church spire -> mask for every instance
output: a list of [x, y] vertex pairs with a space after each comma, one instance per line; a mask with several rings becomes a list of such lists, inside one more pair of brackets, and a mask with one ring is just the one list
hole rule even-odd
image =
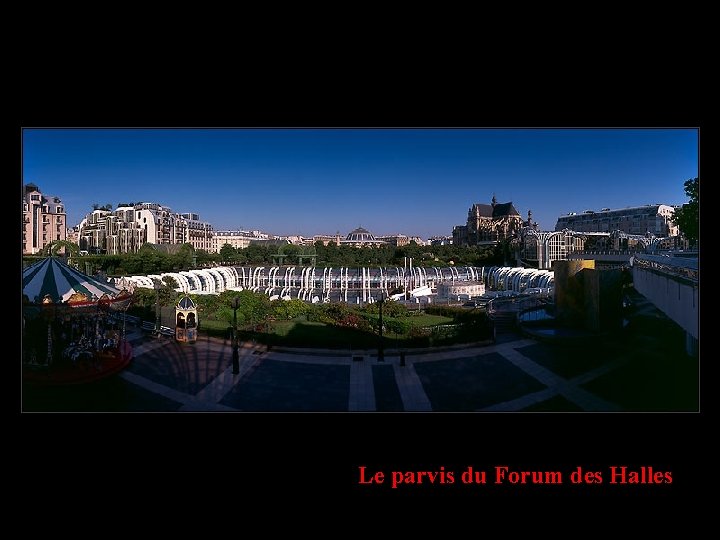
[[494, 192], [492, 200], [492, 206], [494, 207], [497, 203], [496, 197]]

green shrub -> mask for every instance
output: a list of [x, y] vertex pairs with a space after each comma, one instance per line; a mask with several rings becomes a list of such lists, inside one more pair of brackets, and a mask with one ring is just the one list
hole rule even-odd
[[430, 305], [425, 308], [425, 312], [428, 314], [449, 317], [455, 319], [459, 316], [468, 311], [464, 309], [459, 307], [441, 305]]

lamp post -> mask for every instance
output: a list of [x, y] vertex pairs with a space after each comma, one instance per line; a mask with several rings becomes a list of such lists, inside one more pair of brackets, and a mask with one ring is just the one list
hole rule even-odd
[[128, 305], [123, 311], [123, 319], [122, 332], [122, 336], [121, 341], [125, 341], [126, 331], [126, 321]]
[[239, 353], [238, 349], [237, 328], [237, 310], [240, 305], [240, 298], [237, 296], [232, 299], [232, 303], [231, 303], [233, 310], [233, 341], [232, 345], [233, 349], [232, 354], [232, 374], [239, 374]]
[[382, 311], [384, 300], [384, 292], [382, 291], [380, 292], [379, 307], [379, 341], [378, 358], [378, 362], [384, 362], [384, 354], [383, 331], [383, 318]]
[[153, 278], [154, 289], [156, 290], [156, 310], [155, 333], [156, 337], [160, 336], [160, 325], [161, 327], [160, 320], [160, 291], [162, 284], [160, 280], [156, 278]]

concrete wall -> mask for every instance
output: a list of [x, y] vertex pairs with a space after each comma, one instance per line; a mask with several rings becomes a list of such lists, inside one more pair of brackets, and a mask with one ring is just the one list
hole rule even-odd
[[622, 274], [620, 270], [595, 269], [595, 260], [567, 260], [565, 261], [556, 261], [554, 269], [556, 316], [558, 323], [567, 327], [582, 328], [595, 332], [615, 331], [621, 329], [622, 319]]
[[697, 284], [670, 276], [644, 269], [634, 266], [633, 271], [633, 280], [635, 289], [653, 303], [659, 309], [680, 326], [694, 338], [699, 340], [699, 313], [698, 309], [699, 299], [699, 288]]
[[602, 270], [586, 268], [582, 270], [584, 285], [584, 298], [585, 312], [584, 325], [586, 329], [597, 332], [604, 331], [619, 331], [622, 327], [622, 287], [620, 270]]
[[556, 313], [556, 319], [560, 325], [578, 328], [584, 326], [585, 316], [585, 289], [582, 270], [596, 268], [593, 260], [561, 260], [555, 262], [554, 271], [554, 278]]

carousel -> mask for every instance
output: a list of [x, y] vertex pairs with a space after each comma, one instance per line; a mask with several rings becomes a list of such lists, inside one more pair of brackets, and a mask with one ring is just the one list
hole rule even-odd
[[119, 372], [129, 364], [132, 358], [132, 346], [125, 340], [126, 312], [132, 302], [132, 291], [120, 289], [79, 272], [55, 257], [49, 257], [24, 269], [23, 284], [22, 360], [24, 382], [49, 385], [76, 384], [94, 381]]

